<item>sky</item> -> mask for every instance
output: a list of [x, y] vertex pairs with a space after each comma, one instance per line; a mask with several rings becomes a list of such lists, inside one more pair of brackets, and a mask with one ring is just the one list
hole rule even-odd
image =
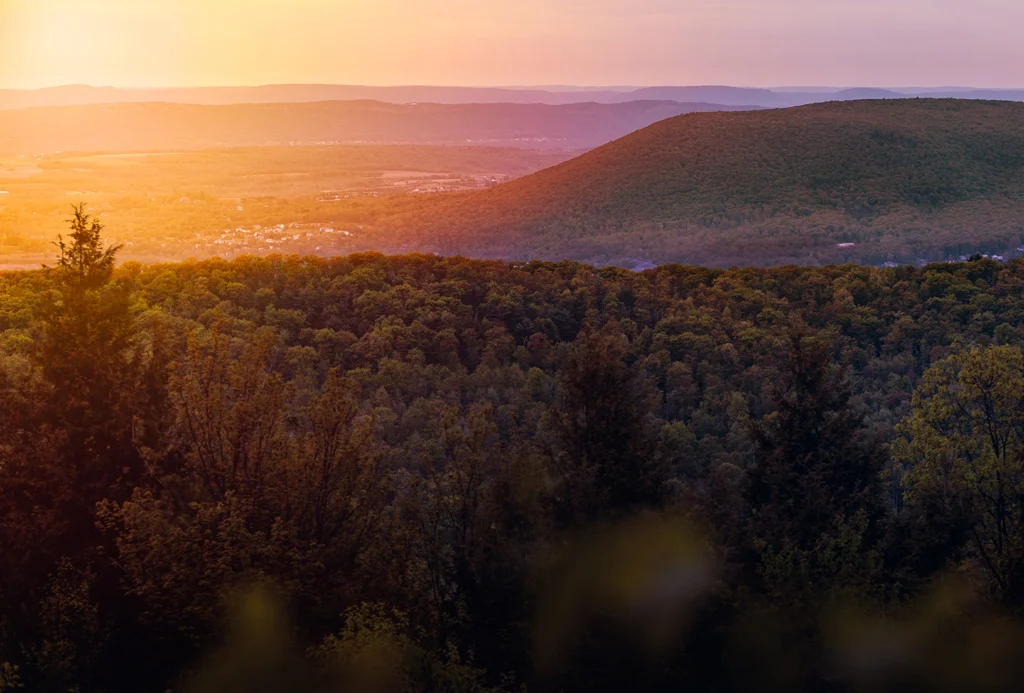
[[1024, 0], [0, 0], [0, 88], [36, 88], [66, 84], [129, 87], [247, 85], [282, 83], [489, 85], [495, 86], [572, 84], [589, 86], [723, 84], [742, 86], [941, 86], [1024, 87]]

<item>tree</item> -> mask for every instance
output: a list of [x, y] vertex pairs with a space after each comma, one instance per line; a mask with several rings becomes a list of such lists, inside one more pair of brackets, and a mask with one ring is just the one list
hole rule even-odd
[[568, 521], [591, 521], [658, 505], [663, 499], [666, 470], [655, 457], [657, 432], [651, 412], [652, 406], [641, 379], [625, 362], [624, 336], [599, 333], [582, 337], [568, 356], [558, 386], [557, 401], [550, 414], [556, 439], [552, 454], [555, 470], [560, 479], [557, 502], [561, 516]]
[[[116, 579], [103, 555], [103, 539], [96, 526], [97, 504], [106, 499], [126, 498], [143, 476], [143, 465], [133, 437], [135, 423], [151, 416], [150, 404], [137, 388], [148, 357], [139, 344], [127, 286], [113, 279], [117, 247], [103, 247], [101, 227], [79, 206], [74, 209], [69, 240], [59, 238], [57, 265], [45, 271], [41, 304], [32, 327], [36, 337], [28, 346], [17, 381], [0, 375], [6, 403], [0, 439], [0, 525], [2, 531], [4, 609], [1, 616], [4, 650], [10, 644], [32, 654], [20, 676], [33, 684], [64, 675], [64, 685], [85, 685], [90, 675], [106, 676], [99, 656], [109, 654], [108, 644], [86, 626], [116, 600]], [[58, 585], [75, 571], [88, 576], [99, 601], [85, 606], [78, 592], [58, 592], [59, 600], [46, 592], [48, 585]]]
[[359, 540], [369, 534], [373, 523], [379, 521], [376, 511], [380, 504], [378, 496], [383, 491], [375, 452], [371, 417], [360, 417], [357, 385], [342, 377], [338, 369], [332, 369], [328, 374], [321, 392], [311, 400], [305, 411], [308, 427], [299, 454], [295, 456], [293, 473], [298, 477], [298, 488], [293, 492], [305, 505], [297, 511], [299, 524], [316, 541], [324, 545], [352, 544], [351, 553], [358, 553]]
[[85, 203], [73, 207], [73, 217], [67, 221], [71, 229], [70, 243], [65, 242], [64, 237], [60, 235], [54, 244], [59, 250], [57, 265], [61, 283], [66, 288], [79, 291], [98, 289], [109, 281], [113, 273], [117, 254], [122, 246], [104, 246], [101, 236], [103, 225], [85, 212]]
[[746, 494], [751, 513], [751, 538], [762, 554], [762, 576], [785, 587], [818, 580], [842, 581], [836, 570], [859, 572], [865, 557], [856, 555], [877, 530], [882, 507], [881, 470], [884, 458], [881, 450], [863, 437], [859, 420], [850, 407], [850, 391], [845, 370], [831, 359], [831, 342], [825, 338], [808, 336], [800, 327], [791, 330], [788, 360], [776, 401], [776, 411], [759, 423], [751, 424], [755, 445], [755, 463], [750, 472]]
[[187, 356], [178, 368], [171, 385], [171, 398], [177, 409], [177, 430], [179, 446], [184, 452], [185, 470], [203, 500], [222, 501], [230, 494], [236, 494], [254, 503], [256, 507], [269, 491], [268, 476], [283, 473], [279, 465], [285, 440], [281, 425], [292, 390], [271, 367], [276, 345], [276, 331], [269, 327], [246, 336], [239, 352], [232, 351], [233, 340], [216, 327], [207, 334], [191, 334], [188, 339]]
[[79, 506], [85, 517], [91, 516], [96, 502], [111, 495], [126, 497], [126, 489], [138, 481], [142, 466], [132, 438], [133, 419], [146, 415], [133, 400], [136, 376], [141, 372], [143, 356], [136, 348], [136, 331], [127, 289], [112, 281], [118, 246], [104, 248], [100, 236], [103, 227], [84, 212], [84, 206], [77, 206], [71, 221], [70, 244], [62, 238], [56, 243], [59, 250], [58, 263], [52, 270], [58, 292], [42, 308], [40, 337], [37, 341], [34, 356], [48, 390], [44, 420], [64, 435], [60, 462], [72, 471], [73, 484], [65, 500], [71, 506]]
[[1024, 591], [1024, 355], [1018, 347], [998, 346], [969, 348], [931, 366], [914, 396], [912, 414], [898, 426], [902, 437], [895, 449], [896, 459], [901, 462], [908, 499], [915, 508], [936, 504], [948, 515], [966, 514], [969, 524], [968, 559], [988, 574], [998, 595], [1005, 599], [1017, 599]]
[[357, 386], [332, 369], [320, 390], [299, 390], [276, 373], [278, 332], [268, 326], [235, 339], [217, 328], [191, 333], [183, 362], [178, 364], [169, 389], [176, 416], [163, 457], [181, 461], [160, 466], [176, 469], [157, 484], [138, 489], [126, 503], [103, 503], [99, 519], [114, 541], [123, 586], [142, 602], [145, 619], [184, 650], [203, 640], [223, 615], [223, 595], [237, 585], [268, 579], [293, 601], [293, 607], [305, 616], [304, 626], [333, 625], [342, 610], [352, 605], [363, 552], [377, 535], [388, 490], [379, 468], [372, 418], [360, 415]]

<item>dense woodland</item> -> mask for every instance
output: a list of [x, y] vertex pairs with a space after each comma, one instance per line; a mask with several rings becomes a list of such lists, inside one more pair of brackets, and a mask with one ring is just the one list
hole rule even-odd
[[502, 263], [430, 256], [275, 257], [115, 267], [117, 249], [103, 246], [100, 226], [79, 208], [52, 269], [0, 274], [0, 691], [282, 691], [963, 690], [1020, 690], [1024, 578], [1024, 264], [985, 261], [892, 270], [846, 267], [722, 270], [668, 265], [642, 274], [565, 262]]

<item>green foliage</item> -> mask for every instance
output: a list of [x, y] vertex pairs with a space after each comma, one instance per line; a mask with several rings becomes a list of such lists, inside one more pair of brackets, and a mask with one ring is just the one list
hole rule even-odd
[[[200, 690], [318, 690], [352, 676], [382, 690], [746, 690], [748, 676], [793, 690], [817, 690], [860, 680], [865, 668], [838, 666], [834, 653], [921, 681], [921, 662], [938, 655], [951, 681], [982, 680], [982, 654], [1018, 643], [1016, 572], [1024, 557], [1015, 506], [1024, 314], [1024, 264], [985, 261], [890, 270], [850, 267], [717, 270], [669, 265], [642, 273], [563, 262], [507, 263], [421, 255], [362, 254], [336, 258], [276, 257], [115, 268], [109, 280], [68, 304], [57, 270], [0, 274], [0, 551], [0, 661], [11, 663], [2, 675], [33, 690], [129, 691]], [[828, 625], [831, 611], [844, 603], [864, 619], [879, 612], [879, 637], [908, 638], [902, 659], [863, 654]], [[943, 611], [942, 622], [966, 644], [958, 655], [939, 637], [909, 636], [937, 621], [907, 614], [953, 571], [972, 587]], [[246, 592], [255, 586], [273, 603], [245, 616]], [[1009, 664], [993, 690], [1011, 690], [1021, 679]], [[61, 345], [57, 328], [93, 337]], [[764, 639], [784, 643], [766, 661]], [[91, 353], [106, 362], [86, 376]]]
[[348, 690], [375, 692], [416, 693], [420, 691], [439, 690], [455, 693], [485, 693], [496, 690], [485, 686], [483, 673], [464, 661], [453, 647], [442, 653], [433, 653], [425, 650], [413, 639], [407, 616], [399, 612], [390, 612], [380, 604], [363, 604], [346, 611], [345, 626], [340, 634], [328, 636], [315, 652], [316, 660]]
[[95, 503], [105, 498], [125, 496], [129, 487], [138, 482], [144, 470], [132, 439], [136, 421], [145, 421], [149, 412], [145, 395], [136, 388], [144, 374], [147, 355], [139, 348], [138, 335], [126, 285], [112, 281], [117, 247], [103, 248], [99, 225], [78, 206], [71, 224], [71, 243], [59, 242], [60, 253], [57, 266], [47, 271], [53, 282], [38, 308], [37, 337], [28, 349], [41, 381], [39, 417], [25, 431], [35, 428], [34, 435], [46, 435], [46, 427], [61, 431], [51, 476], [59, 477], [67, 487], [53, 491], [64, 496], [56, 505], [64, 516], [72, 543], [89, 542]]
[[23, 689], [18, 672], [18, 667], [6, 662], [0, 663], [0, 692], [7, 693], [11, 691], [19, 690]]
[[[754, 464], [750, 470], [746, 497], [752, 511], [751, 533], [759, 550], [765, 553], [762, 575], [770, 592], [780, 595], [792, 589], [822, 592], [824, 584], [839, 588], [862, 588], [873, 583], [871, 560], [856, 554], [874, 546], [882, 511], [881, 473], [883, 453], [876, 445], [862, 439], [861, 426], [850, 405], [851, 394], [844, 369], [834, 365], [826, 335], [810, 337], [798, 326], [790, 331], [791, 346], [776, 403], [776, 411], [753, 426], [755, 445]], [[858, 569], [865, 571], [859, 575], [851, 575]]]
[[41, 674], [41, 679], [33, 683], [41, 690], [63, 690], [73, 692], [91, 688], [96, 674], [93, 667], [97, 657], [102, 651], [107, 634], [99, 613], [99, 608], [91, 593], [95, 587], [96, 576], [90, 569], [80, 570], [67, 559], [62, 559], [57, 565], [44, 599], [40, 605], [40, 614], [45, 636], [39, 647], [30, 654], [33, 671]]
[[927, 373], [914, 398], [914, 411], [899, 428], [904, 437], [896, 455], [905, 466], [905, 482], [910, 500], [917, 503], [935, 502], [968, 516], [971, 524], [970, 557], [991, 576], [1002, 598], [1015, 602], [1024, 586], [1024, 508], [1020, 503], [1024, 496], [1024, 354], [1017, 346], [994, 346], [967, 349], [935, 364]]
[[559, 440], [554, 453], [554, 465], [561, 477], [562, 488], [557, 492], [561, 513], [576, 522], [594, 522], [610, 514], [627, 513], [640, 508], [657, 506], [664, 492], [665, 474], [655, 456], [655, 432], [648, 394], [641, 379], [624, 363], [627, 341], [613, 334], [581, 335], [572, 351], [567, 354], [557, 389], [556, 406], [551, 412], [550, 423]]

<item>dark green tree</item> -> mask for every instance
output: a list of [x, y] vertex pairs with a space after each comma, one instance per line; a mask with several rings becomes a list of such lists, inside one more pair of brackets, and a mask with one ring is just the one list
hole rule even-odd
[[555, 471], [560, 483], [556, 496], [558, 511], [564, 522], [593, 521], [659, 505], [663, 497], [666, 469], [655, 456], [657, 429], [652, 413], [652, 404], [642, 377], [625, 363], [625, 339], [623, 335], [604, 332], [581, 337], [567, 358], [558, 385], [557, 401], [550, 415], [556, 439], [552, 451]]
[[761, 554], [762, 577], [768, 582], [798, 589], [824, 581], [841, 585], [864, 580], [864, 568], [871, 562], [860, 553], [876, 539], [883, 507], [881, 475], [885, 452], [863, 435], [861, 422], [851, 407], [846, 368], [833, 360], [831, 340], [824, 336], [810, 336], [801, 328], [792, 329], [789, 352], [776, 400], [776, 411], [752, 427], [755, 459], [745, 496], [751, 510], [751, 539]]

